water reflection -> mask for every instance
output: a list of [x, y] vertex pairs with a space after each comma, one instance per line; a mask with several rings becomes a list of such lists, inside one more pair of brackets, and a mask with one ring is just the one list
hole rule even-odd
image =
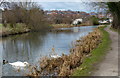
[[[3, 50], [1, 45], [0, 47], [0, 69], [1, 73], [0, 71], [0, 77], [2, 77], [2, 59], [3, 61], [2, 56], [2, 52]], [[0, 38], [0, 43], [2, 43], [2, 38]]]
[[44, 41], [44, 38], [46, 34], [45, 32], [43, 33], [44, 32], [39, 33], [35, 32], [37, 33], [33, 32], [35, 33], [29, 33], [17, 36], [13, 36], [6, 38], [3, 39], [3, 45], [2, 43], [3, 47], [3, 59], [8, 60], [10, 62], [19, 61], [17, 60], [22, 61], [28, 60], [33, 61], [32, 56], [34, 56], [39, 48], [40, 47], [41, 47]]
[[[26, 61], [31, 64], [36, 64], [40, 58], [40, 57], [48, 55], [53, 51], [51, 50], [54, 46], [55, 50], [55, 52], [59, 55], [63, 54], [61, 53], [68, 54], [69, 54], [69, 49], [72, 48], [72, 42], [79, 38], [84, 36], [88, 34], [88, 33], [92, 31], [92, 28], [94, 28], [94, 26], [88, 26], [86, 27], [76, 27], [78, 32], [74, 32], [74, 29], [75, 28], [64, 28], [62, 29], [69, 30], [73, 30], [72, 32], [39, 32], [29, 33], [21, 35], [11, 36], [12, 37], [3, 38], [3, 43], [0, 42], [0, 47], [3, 47], [0, 49], [3, 49], [3, 59], [7, 60], [9, 62], [24, 61], [22, 62]], [[14, 72], [10, 65], [3, 65], [3, 75], [20, 75], [20, 73], [15, 73], [15, 70]], [[9, 70], [11, 69], [11, 71], [7, 71]]]

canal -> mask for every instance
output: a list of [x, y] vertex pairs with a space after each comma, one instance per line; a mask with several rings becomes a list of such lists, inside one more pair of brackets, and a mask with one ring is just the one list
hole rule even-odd
[[[83, 27], [64, 28], [59, 28], [62, 30], [72, 30], [69, 32], [64, 32], [66, 31], [60, 32], [36, 32], [28, 33], [20, 35], [11, 36], [3, 38], [2, 37], [2, 41], [0, 41], [0, 47], [2, 53], [2, 57], [1, 59], [8, 61], [10, 63], [16, 62], [19, 61], [23, 62], [27, 62], [32, 65], [37, 65], [39, 60], [43, 57], [46, 56], [50, 57], [49, 56], [52, 52], [53, 51], [52, 49], [54, 48], [55, 53], [60, 56], [63, 54], [69, 54], [69, 52], [70, 48], [74, 47], [74, 43], [76, 40], [81, 38], [87, 35], [88, 33], [93, 31], [93, 28], [97, 27], [95, 26], [85, 26]], [[13, 67], [9, 64], [5, 64], [3, 65], [2, 66], [2, 75], [5, 76], [16, 76], [25, 75], [25, 71], [24, 70], [22, 71], [16, 72], [15, 68]]]

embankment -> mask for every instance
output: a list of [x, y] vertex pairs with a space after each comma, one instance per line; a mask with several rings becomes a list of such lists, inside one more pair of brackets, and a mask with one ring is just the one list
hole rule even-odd
[[6, 37], [12, 35], [16, 35], [26, 33], [30, 32], [30, 30], [25, 30], [25, 31], [13, 32], [6, 32], [0, 33], [0, 37]]
[[96, 63], [99, 63], [103, 58], [106, 54], [107, 52], [110, 48], [111, 41], [109, 35], [109, 33], [108, 32], [104, 30], [105, 26], [103, 28], [103, 26], [99, 28], [102, 34], [102, 43], [100, 43], [98, 47], [92, 51], [91, 50], [91, 54], [90, 52], [91, 56], [84, 59], [84, 62], [79, 66], [77, 70], [76, 70], [71, 74], [74, 76], [88, 76], [92, 75], [93, 72], [95, 68]]
[[[17, 24], [17, 26], [13, 28], [9, 27], [10, 26], [7, 27], [3, 27], [1, 23], [0, 26], [1, 24], [0, 29], [0, 37], [6, 37], [12, 35], [17, 35], [27, 33], [32, 31], [23, 24]], [[53, 32], [71, 32], [71, 30], [67, 30], [57, 29], [60, 28], [67, 28], [74, 27], [87, 26], [91, 26], [87, 24], [74, 25], [70, 24], [54, 24], [50, 26], [50, 29], [47, 29], [48, 31]], [[45, 28], [44, 30], [46, 30]]]

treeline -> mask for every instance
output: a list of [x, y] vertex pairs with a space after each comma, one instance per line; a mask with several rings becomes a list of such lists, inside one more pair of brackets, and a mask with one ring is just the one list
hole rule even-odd
[[60, 23], [65, 24], [72, 24], [73, 20], [78, 19], [76, 18], [80, 18], [79, 14], [78, 16], [73, 15], [75, 16], [71, 15], [63, 14], [55, 14], [53, 15], [47, 15], [47, 16], [50, 20], [49, 19], [50, 23], [55, 24], [62, 24]]
[[61, 14], [63, 13], [52, 14], [48, 14], [47, 17], [51, 24], [72, 24], [75, 19], [81, 19], [79, 18], [83, 19], [83, 21], [84, 23], [88, 21], [89, 19], [90, 21], [90, 15], [86, 16], [87, 13], [82, 14], [78, 11], [79, 12], [74, 13], [74, 10], [73, 13], [69, 13], [69, 10], [68, 12]]
[[51, 23], [58, 24], [62, 24], [60, 23], [67, 24], [72, 24], [73, 20], [72, 16], [67, 16], [59, 14], [55, 15], [54, 16], [54, 17], [51, 21]]
[[23, 24], [30, 29], [36, 31], [48, 28], [50, 26], [48, 26], [49, 24], [46, 17], [45, 16], [44, 11], [39, 7], [41, 6], [39, 6], [34, 2], [14, 2], [8, 3], [10, 2], [6, 2], [1, 5], [4, 7], [4, 11], [2, 13], [3, 18], [2, 22], [4, 26], [5, 27], [9, 26], [13, 28], [17, 26], [18, 23], [22, 23]]
[[[102, 9], [104, 12], [111, 13], [113, 18], [112, 24], [112, 28], [116, 29], [120, 29], [120, 1], [118, 2], [112, 2], [109, 0], [107, 0], [111, 2], [93, 2], [92, 4], [94, 8], [96, 5], [98, 10]], [[95, 7], [95, 9], [96, 9], [96, 8]]]
[[99, 21], [98, 23], [99, 19], [99, 18], [95, 16], [89, 16], [91, 15], [88, 16], [80, 14], [72, 14], [74, 15], [70, 14], [72, 15], [62, 14], [57, 14], [53, 15], [47, 15], [47, 17], [50, 23], [53, 24], [73, 24], [73, 21], [76, 19], [83, 19], [82, 23], [79, 24], [88, 25], [99, 25]]

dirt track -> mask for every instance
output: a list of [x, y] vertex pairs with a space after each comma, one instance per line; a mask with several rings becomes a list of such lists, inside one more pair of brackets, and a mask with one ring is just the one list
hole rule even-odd
[[110, 49], [105, 57], [105, 58], [101, 63], [97, 65], [97, 68], [94, 73], [93, 76], [118, 76], [118, 33], [113, 31], [109, 29], [109, 28], [108, 26], [105, 30], [110, 34], [110, 38], [112, 41], [111, 45], [111, 49]]

